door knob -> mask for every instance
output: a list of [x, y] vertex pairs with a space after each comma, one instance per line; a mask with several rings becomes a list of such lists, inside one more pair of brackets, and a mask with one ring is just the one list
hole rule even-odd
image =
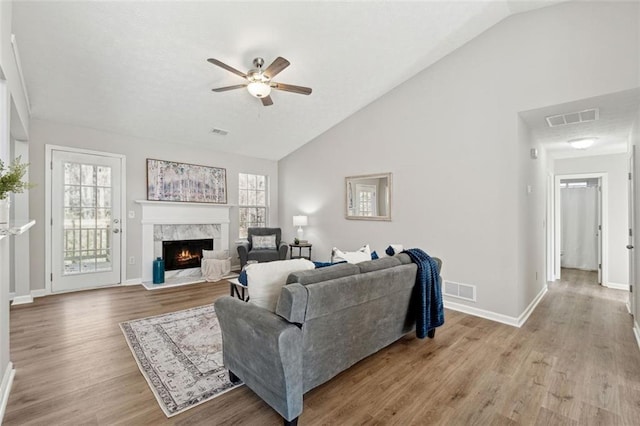
[[634, 248], [634, 246], [630, 244], [626, 246], [627, 250], [628, 248], [629, 250]]
[[114, 230], [113, 228], [113, 232], [117, 234], [118, 233], [120, 232], [120, 229], [115, 228]]

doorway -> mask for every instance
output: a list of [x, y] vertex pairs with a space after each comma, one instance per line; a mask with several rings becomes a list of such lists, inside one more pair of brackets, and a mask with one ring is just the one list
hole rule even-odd
[[48, 255], [48, 290], [53, 293], [71, 291], [119, 284], [124, 280], [123, 269], [124, 262], [122, 210], [124, 195], [124, 157], [119, 155], [60, 147], [47, 146], [47, 162], [50, 166], [47, 175], [47, 193]]
[[607, 278], [607, 263], [608, 255], [606, 245], [602, 242], [607, 241], [607, 177], [606, 173], [594, 173], [575, 175], [557, 175], [555, 185], [555, 221], [554, 234], [555, 247], [554, 274], [556, 280], [561, 278], [562, 268], [566, 268], [587, 271], [593, 271], [593, 283], [602, 284]]

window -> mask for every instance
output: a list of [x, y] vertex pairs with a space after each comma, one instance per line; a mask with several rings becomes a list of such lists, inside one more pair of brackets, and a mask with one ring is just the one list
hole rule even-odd
[[267, 177], [262, 175], [257, 175], [241, 173], [239, 175], [239, 234], [240, 238], [247, 238], [247, 229], [250, 227], [267, 227]]

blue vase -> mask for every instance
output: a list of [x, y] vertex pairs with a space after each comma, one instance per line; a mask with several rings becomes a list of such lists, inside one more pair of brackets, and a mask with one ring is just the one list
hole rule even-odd
[[153, 261], [153, 284], [159, 284], [164, 283], [164, 276], [165, 268], [164, 261], [162, 258], [158, 257], [157, 259]]

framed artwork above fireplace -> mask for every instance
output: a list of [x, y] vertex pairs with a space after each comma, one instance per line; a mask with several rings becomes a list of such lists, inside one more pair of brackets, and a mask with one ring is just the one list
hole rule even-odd
[[148, 190], [147, 197], [148, 201], [162, 201], [227, 204], [227, 198], [226, 169], [222, 168], [153, 159], [147, 159], [147, 186]]

